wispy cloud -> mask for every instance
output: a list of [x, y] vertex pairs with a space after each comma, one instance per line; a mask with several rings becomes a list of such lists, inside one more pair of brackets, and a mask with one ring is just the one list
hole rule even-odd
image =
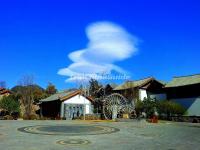
[[89, 25], [86, 29], [86, 34], [89, 40], [89, 42], [86, 47], [86, 48], [81, 50], [77, 50], [69, 54], [68, 57], [72, 60], [72, 64], [65, 68], [59, 70], [57, 74], [67, 76], [67, 81], [72, 81], [75, 77], [82, 76], [83, 74], [89, 77], [93, 75], [106, 74], [111, 74], [112, 72], [116, 72], [122, 74], [126, 73], [126, 71], [120, 67], [114, 64], [117, 62], [125, 60], [133, 55], [137, 50], [137, 38], [129, 33], [122, 27], [118, 25], [111, 22], [97, 22]]

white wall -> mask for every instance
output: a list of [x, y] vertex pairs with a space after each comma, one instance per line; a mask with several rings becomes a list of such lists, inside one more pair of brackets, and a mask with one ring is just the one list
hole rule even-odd
[[[156, 98], [158, 100], [166, 100], [167, 98], [166, 94], [164, 93], [160, 94], [150, 94], [150, 98]], [[139, 98], [140, 100], [144, 100], [144, 98], [147, 98], [147, 91], [144, 89], [139, 89]]]
[[143, 101], [145, 97], [146, 98], [147, 98], [147, 94], [146, 90], [142, 89], [139, 89], [139, 99]]
[[69, 99], [63, 102], [62, 101], [61, 108], [61, 117], [65, 116], [64, 115], [64, 104], [82, 104], [84, 105], [85, 103], [85, 114], [91, 114], [93, 113], [93, 109], [91, 108], [93, 108], [92, 104], [88, 99], [81, 95], [77, 95], [73, 97], [72, 97]]
[[185, 106], [187, 110], [187, 114], [185, 115], [192, 116], [200, 116], [200, 97], [196, 97], [194, 98], [185, 98], [175, 99], [171, 99], [171, 100], [180, 104], [184, 106], [184, 108]]

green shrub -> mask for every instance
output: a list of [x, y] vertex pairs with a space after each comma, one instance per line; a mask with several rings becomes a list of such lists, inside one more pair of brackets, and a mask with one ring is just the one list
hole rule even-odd
[[144, 111], [146, 114], [148, 118], [152, 117], [155, 111], [155, 108], [157, 108], [158, 102], [154, 99], [149, 98], [145, 98], [142, 102], [143, 102], [143, 105]]
[[174, 115], [183, 115], [186, 111], [186, 110], [183, 106], [179, 104], [174, 102], [170, 102], [171, 104], [171, 113]]
[[185, 113], [186, 109], [181, 105], [177, 103], [170, 101], [164, 100], [166, 101], [160, 101], [159, 104], [159, 108], [158, 106], [159, 113], [162, 113], [170, 115], [183, 115]]
[[179, 116], [183, 115], [186, 111], [186, 109], [181, 105], [177, 103], [170, 101], [164, 100], [166, 101], [160, 101], [158, 104], [158, 111], [160, 115], [164, 115], [168, 117], [177, 115]]
[[145, 112], [147, 116], [147, 118], [151, 118], [156, 110], [157, 110], [160, 117], [166, 116], [168, 120], [170, 116], [174, 116], [178, 115], [179, 116], [183, 115], [186, 111], [186, 109], [181, 105], [177, 103], [170, 101], [166, 100], [162, 101], [158, 101], [155, 99], [146, 98], [142, 101], [140, 101], [140, 100], [136, 102], [136, 106], [135, 107], [137, 115], [138, 116], [142, 113], [140, 112]]
[[4, 96], [0, 101], [0, 108], [7, 110], [9, 113], [10, 114], [13, 112], [20, 112], [20, 105], [18, 101], [13, 95], [8, 95], [10, 96]]
[[138, 116], [143, 112], [145, 112], [147, 117], [147, 118], [151, 118], [153, 115], [155, 111], [156, 106], [157, 108], [158, 102], [154, 99], [148, 98], [144, 98], [144, 99], [143, 101], [139, 100], [136, 102], [136, 106], [135, 107], [137, 116]]

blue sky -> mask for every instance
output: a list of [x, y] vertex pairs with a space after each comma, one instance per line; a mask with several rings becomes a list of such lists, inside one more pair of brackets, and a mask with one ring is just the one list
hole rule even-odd
[[[88, 38], [88, 33], [86, 29], [91, 29], [95, 23], [106, 23], [108, 28], [115, 26], [119, 35], [124, 35], [121, 41], [126, 40], [130, 45], [129, 36], [137, 38], [137, 42], [133, 39], [129, 57], [126, 55], [121, 59], [112, 58], [110, 63], [124, 70], [129, 71], [132, 79], [138, 79], [153, 76], [159, 79], [168, 81], [174, 76], [188, 75], [193, 74], [200, 73], [200, 2], [193, 0], [133, 0], [125, 0], [121, 1], [111, 0], [87, 0], [39, 1], [34, 0], [30, 1], [8, 1], [0, 1], [0, 53], [1, 51], [0, 80], [6, 81], [8, 87], [15, 86], [22, 75], [31, 74], [35, 76], [35, 82], [44, 87], [50, 82], [54, 83], [59, 90], [74, 86], [75, 84], [64, 81], [69, 78], [58, 74], [60, 69], [66, 68], [75, 63], [68, 55], [79, 50], [90, 49], [91, 39]], [[85, 57], [91, 57], [93, 52], [85, 53]], [[94, 51], [97, 55], [100, 51]], [[112, 56], [118, 53], [114, 53], [108, 56]], [[113, 42], [119, 43], [118, 39]], [[108, 35], [111, 39], [113, 35]]]

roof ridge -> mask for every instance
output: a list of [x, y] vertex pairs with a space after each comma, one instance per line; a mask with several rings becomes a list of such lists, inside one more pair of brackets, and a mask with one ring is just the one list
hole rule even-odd
[[170, 82], [167, 83], [165, 87], [172, 87], [183, 86], [196, 84], [200, 84], [200, 74], [194, 74], [196, 75], [192, 75], [177, 77], [173, 78]]
[[175, 76], [172, 78], [178, 78], [187, 77], [200, 75], [200, 73], [198, 74], [187, 75], [179, 76]]

